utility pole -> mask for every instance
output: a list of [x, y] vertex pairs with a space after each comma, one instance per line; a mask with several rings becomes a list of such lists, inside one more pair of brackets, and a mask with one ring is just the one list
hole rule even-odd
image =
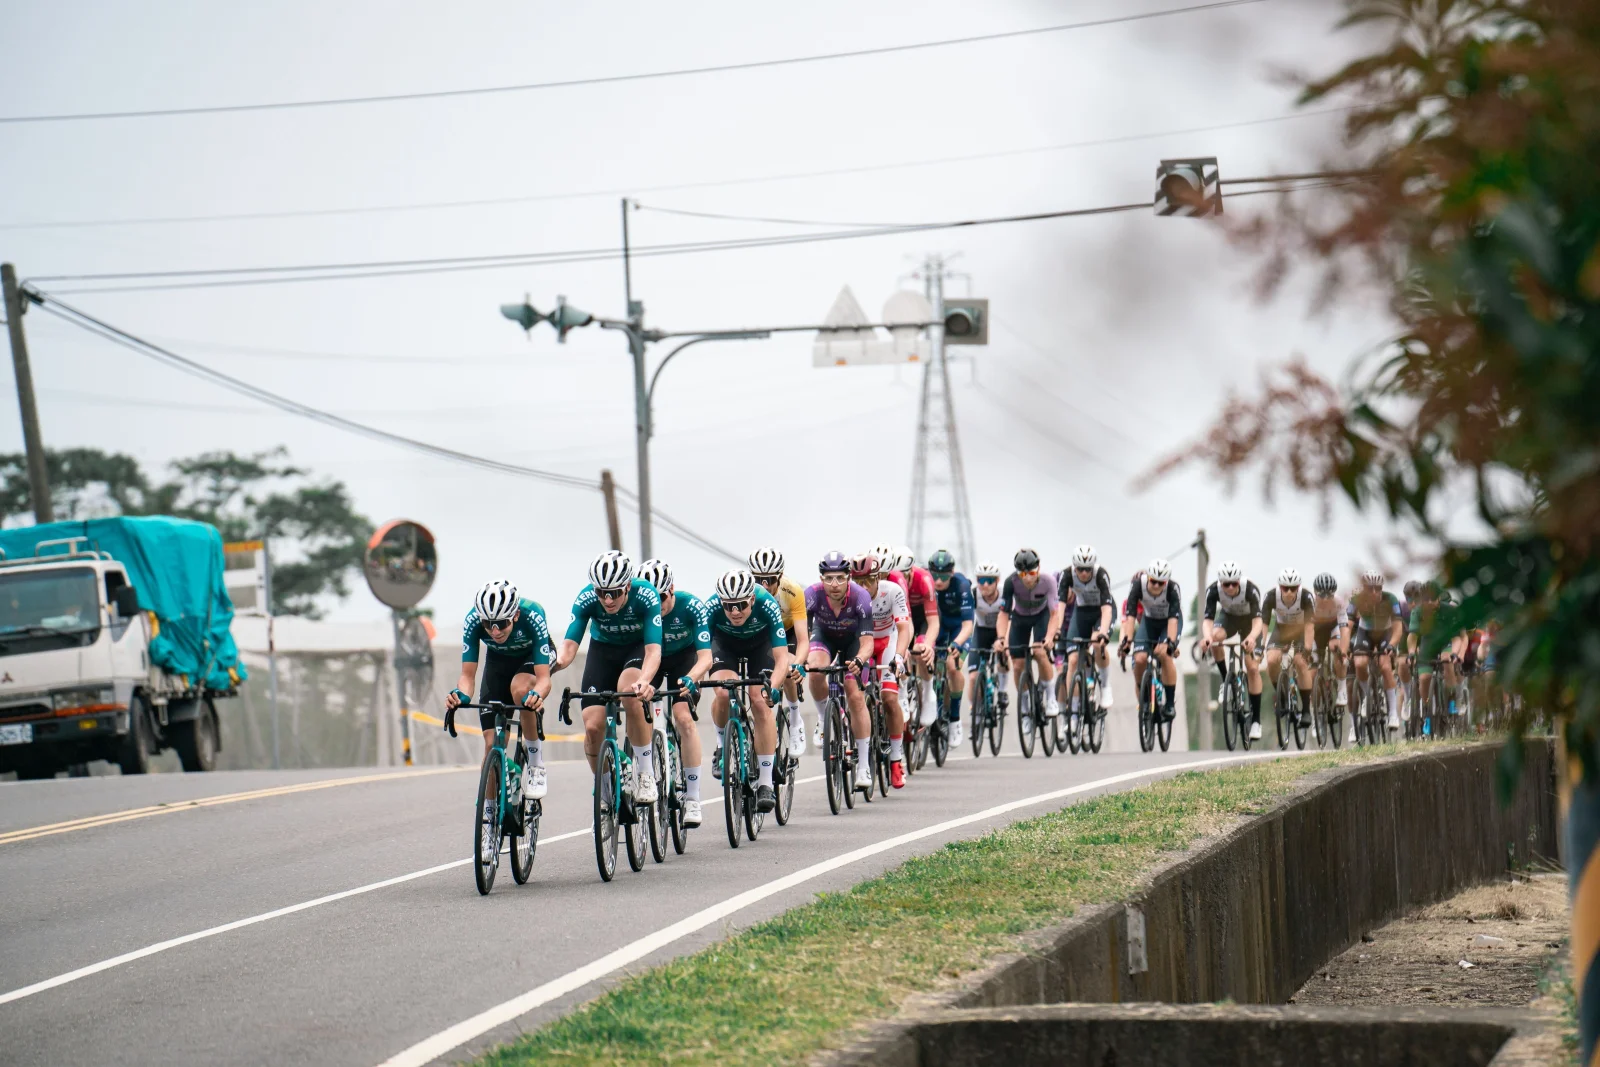
[[[975, 541], [951, 391], [944, 326], [938, 325], [931, 329], [930, 359], [924, 370], [917, 424], [917, 443], [913, 464], [912, 489], [907, 539], [919, 558], [936, 547], [951, 547], [961, 567], [970, 568], [976, 564]], [[947, 276], [946, 260], [940, 255], [929, 255], [922, 269], [926, 297], [933, 309], [933, 321], [942, 324], [945, 318], [944, 281]], [[954, 538], [953, 546], [934, 545], [929, 541], [928, 522], [929, 518], [947, 520]], [[929, 507], [929, 485], [947, 487], [948, 505]], [[929, 469], [933, 453], [944, 453], [944, 472]]]
[[9, 263], [0, 264], [0, 286], [3, 290], [4, 306], [13, 361], [23, 433], [30, 488], [36, 523], [43, 524], [53, 522], [53, 509], [49, 489], [47, 467], [40, 429], [22, 319], [27, 300], [19, 289], [14, 266]]
[[[1211, 671], [1209, 663], [1204, 663], [1197, 659], [1195, 663], [1196, 671], [1196, 690], [1198, 703], [1199, 745], [1200, 750], [1211, 750], [1214, 746], [1213, 719], [1211, 708]], [[1197, 579], [1194, 616], [1197, 636], [1201, 628], [1200, 616], [1203, 608], [1207, 585], [1208, 553], [1205, 530], [1202, 528], [1198, 530], [1195, 544], [1197, 552]]]
[[614, 550], [622, 551], [622, 544], [619, 516], [616, 502], [615, 485], [612, 473], [608, 468], [601, 471], [601, 489], [603, 495], [610, 547]]
[[645, 360], [647, 339], [644, 333], [644, 309], [642, 301], [634, 301], [631, 289], [631, 255], [628, 214], [632, 202], [624, 197], [621, 201], [623, 257], [628, 342], [633, 366], [635, 393], [637, 496], [640, 530], [640, 560], [652, 558], [651, 492], [649, 466], [650, 411], [647, 397]]

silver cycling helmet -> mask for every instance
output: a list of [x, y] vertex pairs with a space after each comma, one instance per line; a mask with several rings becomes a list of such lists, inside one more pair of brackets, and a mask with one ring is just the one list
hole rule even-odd
[[1382, 589], [1385, 582], [1385, 575], [1381, 569], [1374, 567], [1368, 567], [1362, 573], [1362, 581], [1366, 586], [1377, 589]]
[[991, 578], [998, 579], [1000, 576], [1000, 568], [998, 564], [992, 561], [985, 560], [979, 563], [975, 573], [977, 578]]
[[596, 590], [615, 590], [628, 586], [634, 575], [634, 568], [631, 560], [623, 551], [611, 550], [596, 558], [589, 568], [589, 578]]
[[1146, 579], [1165, 582], [1171, 579], [1171, 567], [1167, 560], [1160, 558], [1151, 560], [1145, 571]]
[[664, 595], [674, 587], [673, 573], [670, 565], [660, 559], [649, 559], [640, 564], [638, 572], [638, 577], [654, 586], [660, 594]]
[[1278, 578], [1278, 582], [1281, 587], [1294, 588], [1301, 585], [1302, 579], [1299, 571], [1293, 567], [1285, 567], [1280, 572]]
[[755, 591], [754, 577], [749, 570], [742, 568], [734, 568], [724, 573], [716, 582], [716, 592], [724, 602], [729, 601], [747, 600], [753, 598]]
[[519, 605], [519, 595], [516, 586], [508, 580], [501, 579], [488, 582], [476, 594], [474, 607], [482, 621], [499, 622], [509, 620], [515, 613]]
[[1218, 569], [1218, 582], [1243, 582], [1243, 571], [1239, 564], [1233, 561], [1223, 561]]
[[1074, 568], [1092, 569], [1096, 567], [1098, 562], [1097, 553], [1093, 546], [1086, 544], [1077, 546], [1072, 558], [1072, 564]]

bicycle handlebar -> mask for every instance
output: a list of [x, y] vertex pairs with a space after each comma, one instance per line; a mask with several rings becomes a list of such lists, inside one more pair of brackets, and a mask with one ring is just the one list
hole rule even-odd
[[[591, 691], [575, 692], [568, 686], [563, 692], [559, 705], [558, 715], [562, 724], [573, 725], [568, 708], [573, 699], [595, 698], [603, 701], [609, 706], [622, 699], [639, 699], [639, 695], [631, 691], [624, 692], [616, 691]], [[648, 701], [643, 701], [643, 713], [647, 723], [653, 723], [653, 718]], [[682, 690], [661, 690], [656, 695], [669, 692], [676, 693]]]

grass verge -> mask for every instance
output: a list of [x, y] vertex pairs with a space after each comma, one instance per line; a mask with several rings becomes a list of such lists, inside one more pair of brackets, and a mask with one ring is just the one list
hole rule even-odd
[[1095, 798], [942, 848], [842, 892], [829, 893], [703, 950], [627, 979], [587, 1005], [481, 1059], [483, 1067], [548, 1063], [765, 1065], [797, 1061], [840, 1040], [841, 1029], [893, 1014], [908, 994], [928, 990], [978, 968], [995, 955], [1015, 948], [1019, 935], [1061, 921], [1083, 906], [1118, 899], [1164, 856], [1244, 815], [1259, 814], [1297, 780], [1315, 771], [1396, 753], [1397, 745], [1255, 763], [1218, 771], [1190, 772], [1140, 788]]

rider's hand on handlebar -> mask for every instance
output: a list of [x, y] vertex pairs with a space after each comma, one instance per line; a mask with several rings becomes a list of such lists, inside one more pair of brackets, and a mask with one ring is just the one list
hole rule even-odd
[[446, 697], [446, 703], [447, 709], [453, 710], [461, 704], [471, 702], [470, 696], [458, 688], [449, 691]]
[[644, 679], [640, 679], [634, 683], [632, 690], [637, 697], [641, 700], [648, 701], [654, 696], [654, 687], [650, 682]]
[[522, 700], [522, 706], [527, 709], [537, 711], [544, 705], [544, 698], [536, 689], [530, 688]]

